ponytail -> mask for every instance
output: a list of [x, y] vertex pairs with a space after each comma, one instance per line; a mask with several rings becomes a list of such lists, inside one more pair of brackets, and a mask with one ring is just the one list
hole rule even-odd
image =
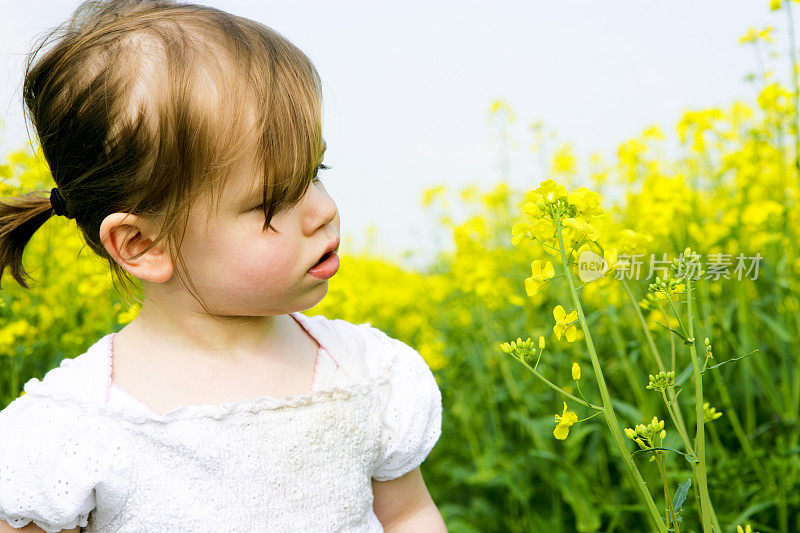
[[23, 253], [26, 246], [35, 232], [55, 213], [49, 198], [40, 196], [31, 193], [15, 199], [11, 204], [0, 199], [0, 279], [7, 266], [9, 268], [12, 276], [22, 287], [28, 290], [29, 286], [25, 279], [31, 277], [25, 272], [22, 262]]

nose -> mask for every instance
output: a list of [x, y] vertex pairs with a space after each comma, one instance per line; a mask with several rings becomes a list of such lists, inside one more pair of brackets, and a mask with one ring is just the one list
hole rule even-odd
[[[338, 209], [334, 201], [321, 182], [317, 182], [310, 185], [307, 198], [308, 208], [307, 219], [311, 225], [311, 234], [321, 226], [326, 226], [335, 222], [338, 218]], [[338, 234], [338, 226], [336, 229]]]

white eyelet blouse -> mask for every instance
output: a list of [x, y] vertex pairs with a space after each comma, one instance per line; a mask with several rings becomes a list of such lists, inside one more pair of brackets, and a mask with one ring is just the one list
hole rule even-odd
[[308, 393], [278, 399], [265, 396], [215, 405], [184, 405], [159, 415], [111, 381], [113, 332], [102, 337], [80, 356], [64, 360], [40, 380], [33, 378], [24, 385], [25, 394], [0, 411], [0, 519], [19, 529], [32, 522], [49, 533], [80, 526], [86, 532], [182, 531], [195, 533], [221, 529], [234, 532], [384, 531], [373, 511], [372, 478], [381, 481], [397, 478], [421, 465], [441, 435], [442, 396], [432, 373], [418, 351], [366, 323], [356, 325], [345, 321], [295, 312], [291, 314], [320, 345], [312, 388]]

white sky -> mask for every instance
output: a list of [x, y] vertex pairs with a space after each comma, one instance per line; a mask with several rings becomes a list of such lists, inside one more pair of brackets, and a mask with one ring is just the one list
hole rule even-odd
[[[572, 140], [579, 154], [597, 151], [611, 157], [618, 143], [637, 134], [647, 125], [658, 124], [671, 132], [682, 110], [729, 104], [734, 98], [753, 98], [753, 88], [742, 79], [754, 68], [753, 50], [736, 43], [749, 26], [775, 25], [777, 33], [785, 32], [785, 17], [768, 11], [767, 0], [676, 0], [655, 3], [638, 0], [532, 0], [528, 1], [408, 0], [401, 2], [306, 0], [282, 1], [213, 0], [197, 2], [260, 21], [284, 35], [311, 57], [320, 74], [325, 88], [323, 130], [328, 147], [325, 162], [335, 168], [320, 173], [339, 208], [342, 221], [342, 252], [369, 247], [374, 252], [398, 258], [405, 249], [414, 253], [408, 264], [421, 264], [438, 245], [448, 245], [432, 216], [424, 213], [420, 201], [424, 188], [443, 182], [455, 191], [473, 182], [486, 189], [500, 180], [500, 166], [487, 109], [494, 98], [504, 98], [514, 107], [517, 119], [514, 132], [521, 148], [512, 157], [510, 183], [515, 187], [535, 187], [543, 178], [537, 158], [526, 149], [530, 141], [524, 128], [539, 118], [563, 140]], [[0, 73], [0, 150], [5, 153], [24, 144], [21, 92], [23, 58], [37, 35], [66, 18], [80, 2], [72, 0], [0, 0], [0, 51], [4, 57]], [[365, 240], [367, 225], [376, 225], [378, 243]]]

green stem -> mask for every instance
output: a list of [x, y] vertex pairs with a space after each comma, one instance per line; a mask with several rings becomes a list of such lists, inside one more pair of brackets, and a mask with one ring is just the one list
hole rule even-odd
[[[627, 293], [635, 311], [638, 317], [652, 355], [660, 371], [666, 371], [665, 367], [645, 319], [635, 298], [627, 284], [623, 279], [623, 286]], [[688, 435], [685, 425], [675, 391], [673, 386], [667, 390], [669, 396], [670, 404], [674, 406], [674, 418], [673, 422], [678, 430], [683, 435]], [[673, 353], [671, 370], [674, 372], [675, 368], [674, 345], [674, 340], [671, 334], [670, 338]], [[662, 313], [666, 318], [666, 314], [662, 309]], [[688, 443], [688, 436], [686, 440]]]
[[685, 430], [685, 427], [683, 430], [678, 426], [675, 415], [670, 404], [670, 401], [668, 400], [664, 391], [662, 391], [662, 395], [667, 411], [675, 426], [683, 442], [685, 448], [687, 452], [696, 458], [696, 454], [689, 440], [688, 435]]
[[556, 218], [558, 240], [564, 269], [572, 298], [578, 314], [602, 399], [605, 418], [618, 449], [641, 499], [646, 506], [652, 522], [660, 533], [667, 533], [667, 528], [661, 518], [660, 513], [639, 472], [628, 450], [613, 408], [600, 363], [596, 353], [590, 331], [577, 293], [575, 289], [575, 284], [567, 261], [560, 218]]
[[624, 373], [628, 380], [631, 389], [636, 398], [637, 402], [643, 409], [647, 410], [651, 407], [651, 403], [646, 395], [646, 389], [641, 386], [641, 379], [637, 374], [625, 349], [624, 341], [617, 325], [617, 317], [612, 315], [609, 320], [609, 327], [616, 351]]
[[677, 522], [677, 518], [675, 515], [675, 511], [672, 502], [672, 497], [670, 493], [668, 483], [665, 474], [664, 464], [666, 460], [665, 454], [660, 462], [657, 455], [655, 461], [658, 467], [664, 487], [664, 491], [667, 508], [672, 516], [675, 533], [680, 533], [679, 527]]
[[681, 321], [680, 316], [671, 298], [667, 294], [666, 296], [668, 301], [679, 324], [681, 329], [687, 337], [691, 338], [692, 337], [691, 333], [687, 333], [687, 329], [686, 329]]
[[[693, 369], [695, 389], [696, 425], [696, 456], [700, 462], [696, 464], [697, 481], [701, 504], [701, 517], [704, 533], [713, 533], [711, 518], [712, 506], [706, 480], [706, 468], [703, 399], [702, 377], [697, 359], [696, 342], [691, 342], [690, 349]], [[694, 337], [694, 321], [692, 313], [692, 291], [693, 279], [686, 278], [688, 323], [688, 335], [690, 339]]]
[[580, 387], [579, 380], [574, 380], [579, 393], [582, 398], [588, 403], [589, 403], [589, 401], [583, 393]]
[[567, 392], [550, 381], [524, 361], [517, 359], [526, 367], [538, 378], [551, 388], [564, 395], [576, 402], [587, 407], [603, 412], [603, 408], [592, 404], [581, 399]]

